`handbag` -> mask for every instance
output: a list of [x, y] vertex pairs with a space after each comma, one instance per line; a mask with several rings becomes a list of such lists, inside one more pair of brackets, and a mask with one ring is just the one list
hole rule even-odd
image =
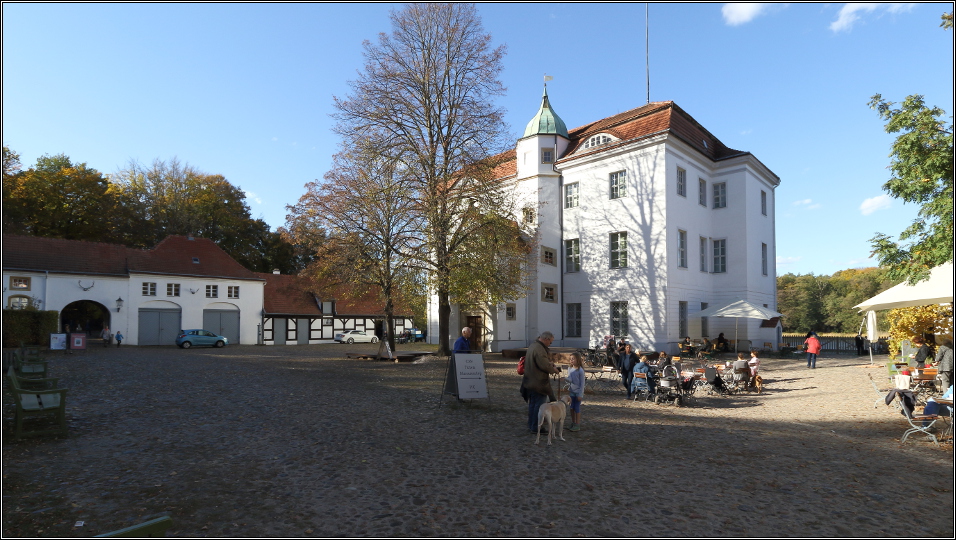
[[525, 361], [526, 357], [522, 356], [519, 361], [517, 367], [517, 373], [522, 376], [525, 372]]

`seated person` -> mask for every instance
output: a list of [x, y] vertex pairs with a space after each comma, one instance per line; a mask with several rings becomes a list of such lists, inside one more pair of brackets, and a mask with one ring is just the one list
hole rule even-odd
[[746, 357], [745, 353], [739, 352], [737, 359], [733, 364], [734, 381], [745, 380], [749, 381], [750, 377], [750, 367]]
[[670, 355], [663, 351], [659, 353], [657, 364], [658, 372], [662, 371], [666, 367], [672, 365], [672, 361]]
[[729, 343], [725, 338], [723, 333], [720, 333], [716, 340], [715, 349], [721, 352], [729, 352]]
[[692, 354], [696, 352], [689, 336], [686, 336], [684, 340], [679, 343], [679, 347], [682, 353]]
[[712, 350], [713, 346], [712, 342], [707, 338], [703, 338], [703, 343], [701, 349], [704, 352], [709, 352]]
[[[650, 365], [648, 363], [648, 359], [646, 355], [642, 355], [639, 359], [639, 362], [634, 366], [633, 371], [634, 374], [642, 373], [646, 375], [646, 381], [650, 392], [653, 394], [656, 382], [656, 378], [652, 372]], [[635, 382], [639, 379], [635, 378]]]

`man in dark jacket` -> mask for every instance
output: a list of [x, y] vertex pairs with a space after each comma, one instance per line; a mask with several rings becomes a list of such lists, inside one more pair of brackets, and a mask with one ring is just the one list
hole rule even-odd
[[556, 401], [551, 385], [550, 374], [560, 373], [558, 369], [552, 364], [549, 348], [554, 338], [552, 332], [544, 332], [529, 347], [526, 354], [525, 367], [525, 372], [522, 379], [522, 385], [528, 397], [528, 427], [531, 433], [537, 433], [538, 427], [538, 413], [541, 405], [551, 401]]

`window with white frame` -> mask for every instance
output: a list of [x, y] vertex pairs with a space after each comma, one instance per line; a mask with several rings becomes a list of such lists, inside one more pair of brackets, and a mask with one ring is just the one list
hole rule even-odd
[[726, 239], [721, 239], [719, 240], [713, 240], [713, 260], [712, 273], [726, 273]]
[[557, 289], [557, 285], [549, 283], [542, 283], [541, 290], [541, 299], [543, 302], [556, 303], [557, 301], [557, 297], [556, 293]]
[[581, 337], [582, 333], [582, 305], [579, 303], [568, 303], [566, 306], [566, 337]]
[[552, 248], [542, 246], [541, 251], [541, 263], [553, 266], [557, 266], [556, 257], [556, 250]]
[[706, 207], [707, 205], [707, 182], [703, 178], [699, 178], [699, 182], [698, 199], [699, 205]]
[[687, 186], [686, 185], [686, 170], [678, 166], [677, 171], [677, 194], [681, 196], [686, 197]]
[[142, 285], [142, 296], [157, 296], [157, 283], [144, 282]]
[[766, 216], [767, 214], [767, 194], [765, 191], [761, 190], [761, 209], [762, 215]]
[[512, 303], [507, 303], [505, 310], [506, 320], [516, 320], [516, 304]]
[[541, 148], [541, 164], [549, 164], [554, 162], [554, 148]]
[[610, 329], [613, 336], [620, 338], [624, 338], [628, 336], [628, 304], [625, 300], [621, 302], [610, 302]]
[[617, 232], [615, 233], [610, 233], [610, 268], [623, 268], [627, 267], [627, 232]]
[[523, 220], [525, 224], [534, 225], [536, 218], [536, 213], [534, 208], [530, 207], [526, 207], [522, 209], [523, 213]]
[[238, 299], [240, 296], [240, 286], [228, 286], [227, 293], [227, 298]]
[[623, 198], [627, 196], [627, 178], [626, 171], [620, 171], [609, 174], [610, 188], [610, 198], [613, 199]]
[[579, 272], [581, 267], [580, 254], [580, 244], [579, 239], [571, 239], [565, 241], [566, 268], [565, 272]]
[[586, 141], [583, 146], [585, 149], [594, 147], [609, 143], [614, 139], [606, 135], [595, 135]]
[[12, 310], [22, 310], [27, 309], [30, 305], [30, 298], [26, 296], [17, 295], [8, 297], [8, 308]]
[[564, 208], [574, 208], [579, 206], [579, 184], [576, 182], [565, 185], [565, 191]]
[[685, 301], [679, 301], [679, 326], [679, 336], [689, 336], [688, 323], [688, 303]]
[[167, 290], [166, 295], [169, 297], [180, 297], [180, 284], [176, 283], [167, 283]]
[[27, 291], [31, 290], [31, 277], [14, 276], [10, 276], [10, 289], [16, 291]]
[[762, 272], [764, 276], [768, 276], [768, 245], [762, 242], [761, 247]]
[[726, 185], [725, 181], [720, 183], [713, 183], [713, 208], [725, 208], [727, 205], [727, 200]]
[[699, 237], [699, 244], [700, 272], [707, 272], [707, 263], [708, 243], [708, 239], [704, 237]]
[[206, 285], [205, 290], [206, 288], [206, 298], [218, 298], [218, 285]]
[[686, 231], [678, 230], [678, 237], [677, 248], [678, 252], [677, 257], [679, 268], [687, 268], [688, 263], [687, 258], [687, 235]]

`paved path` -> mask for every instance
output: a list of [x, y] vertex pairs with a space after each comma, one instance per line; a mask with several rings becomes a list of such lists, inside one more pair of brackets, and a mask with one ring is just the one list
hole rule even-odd
[[898, 442], [906, 424], [894, 408], [872, 407], [876, 397], [866, 373], [882, 374], [855, 357], [821, 358], [817, 370], [807, 370], [800, 360], [764, 360], [761, 367], [768, 386], [763, 395], [700, 399], [694, 408], [629, 402], [615, 392], [586, 395], [582, 430], [548, 448], [524, 432], [526, 406], [519, 396], [515, 362], [491, 354], [486, 362], [491, 399], [437, 406], [446, 364], [436, 359], [401, 364], [344, 359], [346, 345], [294, 347], [235, 347], [219, 349], [134, 348], [92, 349], [81, 355], [52, 357], [51, 370], [69, 390], [70, 438], [3, 442], [3, 536], [91, 536], [166, 513], [174, 519], [168, 536], [718, 536], [953, 536], [953, 446], [918, 441]]

